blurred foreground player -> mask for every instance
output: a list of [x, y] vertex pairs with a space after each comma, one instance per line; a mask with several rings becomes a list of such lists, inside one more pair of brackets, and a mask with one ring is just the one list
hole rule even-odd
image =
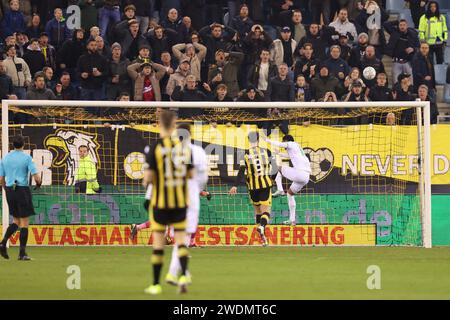
[[[181, 124], [178, 126], [177, 135], [185, 146], [191, 148], [194, 169], [195, 169], [193, 177], [188, 180], [189, 200], [189, 205], [187, 211], [187, 220], [185, 245], [189, 247], [191, 240], [191, 236], [195, 236], [197, 229], [199, 219], [200, 207], [200, 190], [203, 190], [208, 180], [207, 165], [207, 157], [205, 152], [202, 147], [196, 145], [191, 142], [191, 130], [189, 124]], [[177, 285], [178, 281], [178, 274], [181, 269], [178, 257], [178, 247], [174, 245], [169, 271], [166, 277], [166, 282], [173, 285]], [[192, 281], [190, 275], [188, 275], [188, 282]]]
[[186, 213], [189, 202], [188, 185], [188, 179], [193, 176], [191, 148], [180, 142], [178, 138], [174, 138], [172, 134], [176, 127], [176, 114], [165, 109], [161, 114], [159, 123], [160, 137], [150, 148], [146, 147], [146, 161], [148, 166], [145, 171], [143, 182], [145, 189], [151, 183], [153, 187], [150, 208], [150, 217], [153, 240], [153, 252], [151, 260], [153, 267], [153, 284], [144, 290], [147, 294], [161, 294], [160, 276], [164, 258], [165, 232], [167, 226], [173, 226], [174, 232], [175, 244], [178, 248], [178, 255], [181, 268], [181, 275], [178, 281], [179, 293], [186, 293], [188, 281], [186, 276], [188, 261], [188, 250], [185, 244], [186, 234]]
[[235, 186], [232, 187], [229, 191], [230, 195], [234, 195], [238, 192], [236, 186], [245, 174], [250, 199], [253, 205], [254, 209], [258, 233], [260, 234], [262, 245], [267, 247], [268, 243], [265, 233], [265, 226], [269, 223], [272, 201], [271, 186], [272, 188], [271, 172], [272, 168], [271, 163], [272, 158], [269, 150], [260, 148], [259, 145], [259, 132], [249, 132], [248, 138], [250, 143], [250, 148], [245, 152], [244, 159], [244, 164], [241, 164], [236, 180]]
[[36, 188], [39, 188], [41, 184], [41, 178], [33, 161], [31, 156], [23, 152], [24, 140], [23, 136], [17, 136], [13, 138], [14, 150], [8, 153], [0, 163], [0, 185], [5, 187], [7, 201], [10, 215], [13, 216], [13, 223], [8, 226], [3, 239], [0, 244], [0, 253], [3, 258], [9, 259], [7, 252], [7, 242], [12, 235], [20, 228], [20, 234], [19, 239], [20, 245], [19, 260], [27, 261], [32, 259], [26, 253], [26, 247], [28, 239], [28, 235], [29, 217], [35, 214], [32, 202], [32, 198], [31, 191], [29, 187], [29, 174], [31, 174], [36, 184]]

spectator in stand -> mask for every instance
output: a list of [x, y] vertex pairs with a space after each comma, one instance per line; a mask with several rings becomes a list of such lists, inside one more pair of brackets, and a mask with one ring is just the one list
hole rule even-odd
[[[219, 84], [214, 91], [215, 92], [210, 92], [213, 94], [212, 95], [209, 100], [217, 102], [231, 102], [234, 100], [229, 97], [228, 93], [228, 89], [226, 85], [224, 84]], [[219, 112], [224, 112], [230, 110], [227, 108], [215, 108], [216, 110], [214, 111]], [[210, 91], [211, 89], [208, 84], [205, 84], [204, 87], [206, 91]]]
[[384, 48], [386, 44], [386, 40], [384, 32], [383, 24], [388, 20], [389, 16], [386, 12], [376, 1], [370, 0], [365, 3], [364, 8], [360, 12], [355, 21], [355, 25], [359, 34], [364, 33], [368, 34], [368, 44], [374, 46], [376, 50], [376, 54], [379, 59], [381, 59], [384, 52]]
[[103, 7], [99, 9], [98, 21], [101, 32], [101, 37], [105, 39], [107, 32], [109, 26], [117, 24], [121, 20], [120, 13], [120, 0], [103, 0]]
[[428, 0], [404, 0], [404, 1], [409, 3], [409, 6], [411, 13], [412, 18], [416, 29], [420, 28], [419, 27], [420, 18], [425, 14], [425, 9], [428, 2]]
[[[280, 38], [273, 41], [271, 52], [271, 60], [275, 65], [279, 66], [283, 63], [286, 63], [289, 69], [292, 69], [294, 62], [294, 54], [297, 44], [295, 40], [291, 38], [291, 31], [289, 27], [283, 27]], [[291, 79], [293, 79], [293, 75], [292, 73]]]
[[76, 78], [76, 73], [77, 61], [82, 54], [84, 50], [85, 46], [84, 41], [84, 29], [74, 29], [72, 39], [66, 40], [56, 55], [56, 63], [59, 69], [65, 71], [69, 72], [71, 78]]
[[181, 35], [181, 40], [178, 41], [184, 42], [188, 42], [191, 34], [195, 31], [196, 31], [192, 26], [192, 21], [190, 17], [189, 16], [185, 16], [182, 20]]
[[345, 8], [340, 8], [338, 16], [336, 20], [329, 24], [329, 26], [334, 28], [336, 32], [340, 34], [344, 34], [349, 36], [350, 41], [354, 41], [357, 37], [357, 33], [355, 25], [351, 22], [349, 21], [348, 16], [348, 10]]
[[138, 55], [136, 59], [132, 61], [132, 63], [136, 63], [136, 62], [141, 64], [145, 62], [151, 62], [150, 50], [151, 50], [150, 46], [146, 44], [142, 44], [139, 48]]
[[349, 63], [351, 55], [352, 49], [352, 45], [351, 47], [348, 43], [348, 36], [346, 35], [339, 35], [339, 42], [338, 44], [341, 49], [341, 53], [340, 57], [345, 61], [348, 63]]
[[96, 26], [94, 26], [90, 28], [89, 33], [89, 38], [95, 39], [96, 37], [100, 36], [100, 28]]
[[53, 91], [55, 95], [58, 100], [78, 100], [78, 92], [76, 88], [71, 82], [71, 75], [67, 72], [63, 71], [60, 77], [59, 81], [54, 88]]
[[169, 52], [163, 52], [162, 51], [160, 60], [162, 65], [165, 67], [166, 72], [162, 79], [160, 81], [160, 86], [162, 94], [162, 101], [170, 101], [170, 97], [171, 96], [167, 95], [166, 90], [167, 84], [171, 75], [173, 74], [177, 67], [175, 63], [172, 60], [171, 56]]
[[[197, 88], [197, 82], [194, 75], [188, 75], [183, 82], [182, 81], [178, 82], [173, 91], [171, 98], [172, 101], [207, 101], [207, 96], [202, 91]], [[178, 111], [179, 118], [187, 119], [202, 114], [203, 110], [199, 108], [180, 108]]]
[[56, 67], [56, 50], [53, 46], [49, 44], [49, 38], [46, 32], [42, 33], [41, 34], [39, 38], [39, 43], [42, 54], [43, 53], [45, 60], [45, 65], [51, 67], [55, 69]]
[[382, 72], [377, 74], [376, 81], [376, 85], [368, 89], [368, 96], [371, 101], [393, 101], [393, 95], [392, 90], [388, 87], [387, 82], [387, 77], [386, 73]]
[[17, 97], [14, 93], [14, 88], [13, 83], [11, 77], [7, 75], [4, 66], [4, 61], [0, 59], [0, 100], [7, 99], [17, 99]]
[[327, 65], [321, 65], [318, 75], [314, 78], [313, 78], [311, 82], [311, 86], [312, 96], [315, 101], [323, 101], [326, 93], [329, 92], [335, 92], [336, 96], [340, 96], [343, 90], [339, 80], [333, 75], [329, 71]]
[[57, 51], [66, 40], [70, 38], [70, 31], [66, 24], [66, 20], [63, 16], [63, 12], [62, 12], [61, 8], [54, 8], [54, 18], [47, 22], [45, 30], [49, 37], [49, 42]]
[[205, 19], [204, 14], [204, 8], [205, 0], [181, 0], [181, 12], [186, 16], [190, 17], [192, 20], [192, 26], [194, 30], [199, 30], [205, 25], [204, 20]]
[[351, 86], [354, 82], [359, 81], [362, 83], [363, 89], [367, 88], [366, 87], [366, 86], [362, 80], [361, 77], [361, 73], [359, 69], [355, 67], [353, 68], [352, 68], [348, 76], [345, 78], [344, 83], [344, 88], [346, 93], [351, 91]]
[[267, 49], [262, 49], [260, 55], [260, 59], [249, 69], [248, 78], [248, 83], [262, 93], [262, 95], [267, 102], [271, 98], [266, 94], [270, 80], [278, 75], [278, 68], [275, 64], [270, 61], [270, 51]]
[[270, 101], [289, 101], [291, 102], [295, 100], [295, 87], [294, 83], [288, 76], [289, 69], [286, 63], [282, 63], [278, 68], [278, 75], [270, 79], [267, 95], [270, 97]]
[[45, 64], [45, 58], [40, 49], [38, 39], [31, 39], [23, 58], [25, 60], [29, 67], [31, 75], [33, 75], [37, 72], [42, 70], [44, 68]]
[[[393, 90], [393, 96], [395, 101], [415, 101], [414, 90], [411, 84], [411, 75], [403, 73], [398, 76], [398, 81]], [[402, 111], [401, 118], [401, 125], [410, 125], [412, 122], [414, 111], [412, 108]]]
[[295, 101], [298, 102], [309, 102], [312, 100], [311, 91], [309, 85], [306, 81], [305, 76], [301, 74], [299, 74], [296, 79], [295, 88]]
[[170, 51], [170, 48], [174, 46], [177, 43], [178, 33], [172, 29], [165, 29], [159, 25], [152, 30], [151, 30], [145, 35], [152, 49], [152, 60], [156, 60], [160, 58], [162, 51]]
[[134, 5], [126, 5], [124, 9], [124, 14], [122, 20], [114, 26], [113, 31], [113, 38], [116, 42], [120, 42], [122, 35], [126, 33], [129, 27], [129, 26], [128, 22], [131, 20], [136, 19], [135, 15], [136, 9]]
[[398, 22], [398, 27], [396, 21], [389, 21], [384, 24], [386, 30], [390, 35], [389, 41], [385, 49], [385, 53], [393, 58], [392, 74], [393, 80], [393, 84], [397, 83], [399, 75], [403, 73], [411, 74], [412, 72], [411, 61], [417, 49], [420, 45], [418, 35], [415, 29], [409, 28], [406, 20], [403, 19]]
[[433, 61], [430, 55], [430, 47], [428, 43], [422, 42], [420, 46], [419, 52], [415, 54], [412, 60], [412, 66], [413, 82], [416, 90], [422, 85], [426, 85], [429, 90], [432, 91], [436, 88], [435, 79], [435, 73], [434, 68]]
[[208, 83], [214, 91], [216, 86], [222, 83], [227, 85], [228, 90], [228, 94], [232, 99], [236, 98], [239, 92], [238, 75], [239, 70], [240, 66], [244, 59], [244, 54], [240, 52], [231, 52], [229, 53], [222, 50], [218, 50], [215, 54], [216, 63], [211, 65], [208, 72]]
[[97, 49], [98, 53], [107, 59], [109, 59], [111, 55], [111, 51], [109, 47], [105, 45], [104, 39], [100, 36], [95, 37], [95, 39], [97, 43]]
[[249, 16], [249, 9], [247, 5], [248, 4], [242, 4], [240, 8], [239, 15], [234, 17], [229, 16], [231, 20], [230, 27], [237, 31], [238, 34], [241, 39], [245, 38], [250, 32], [252, 27], [254, 23], [252, 19]]
[[7, 58], [3, 61], [3, 65], [5, 72], [12, 80], [14, 88], [14, 94], [21, 100], [26, 98], [26, 89], [31, 83], [32, 78], [30, 72], [28, 64], [23, 59], [16, 56], [16, 48], [12, 45], [8, 45], [6, 49]]
[[363, 90], [363, 84], [361, 80], [355, 80], [350, 86], [350, 90], [346, 96], [345, 97], [343, 101], [348, 102], [367, 102], [368, 100], [366, 96], [364, 95]]
[[105, 97], [103, 90], [103, 86], [108, 75], [108, 64], [106, 59], [97, 52], [97, 44], [95, 40], [90, 38], [87, 43], [87, 52], [79, 58], [77, 66], [77, 73], [80, 80], [81, 87], [80, 96], [80, 100], [103, 100]]
[[131, 92], [131, 82], [129, 77], [127, 68], [130, 64], [129, 60], [121, 55], [122, 51], [120, 44], [114, 43], [111, 47], [111, 58], [109, 61], [109, 73], [107, 85], [106, 90], [108, 100], [112, 101], [116, 100], [119, 95], [124, 92]]
[[444, 50], [446, 43], [448, 39], [448, 30], [447, 25], [446, 16], [440, 13], [439, 6], [438, 2], [434, 1], [429, 1], [427, 12], [420, 18], [419, 28], [419, 32], [420, 40], [425, 41], [430, 45], [430, 54], [431, 58], [435, 55], [437, 64], [442, 64], [444, 61]]
[[333, 45], [330, 49], [330, 58], [326, 60], [325, 60], [324, 64], [328, 67], [329, 73], [333, 75], [338, 78], [341, 83], [341, 85], [344, 81], [345, 77], [349, 74], [350, 70], [350, 68], [348, 65], [340, 56], [341, 53], [340, 48], [338, 45]]
[[318, 24], [312, 23], [309, 28], [306, 37], [302, 38], [296, 50], [297, 51], [303, 47], [305, 43], [309, 43], [313, 46], [315, 58], [320, 61], [324, 61], [327, 57], [326, 52], [331, 42], [332, 32], [335, 30], [326, 26], [321, 26]]
[[[173, 8], [175, 8], [179, 12], [182, 6], [182, 5], [180, 0], [163, 0], [165, 1], [161, 1], [160, 9], [159, 11], [159, 15], [161, 18], [162, 19], [168, 15], [169, 11]], [[205, 0], [204, 5], [206, 2]]]
[[[141, 34], [146, 33], [149, 25], [149, 21], [150, 17], [153, 17], [154, 11], [154, 5], [155, 1], [153, 0], [127, 0], [128, 5], [133, 5], [135, 8], [135, 17], [139, 24], [139, 28], [138, 29]], [[123, 45], [122, 48], [126, 48]]]
[[44, 33], [44, 28], [41, 23], [41, 19], [39, 15], [35, 13], [33, 13], [31, 20], [31, 25], [28, 27], [27, 28], [25, 32], [27, 35], [29, 39], [35, 38], [39, 38], [40, 35], [43, 31]]
[[429, 88], [425, 85], [423, 84], [419, 86], [418, 91], [418, 99], [420, 99], [420, 101], [430, 101], [430, 123], [433, 124], [437, 124], [437, 118], [439, 114], [437, 103], [432, 98], [429, 94]]
[[127, 70], [130, 77], [134, 82], [134, 101], [161, 101], [161, 92], [160, 88], [159, 81], [164, 75], [166, 71], [164, 67], [160, 64], [146, 62], [141, 64], [137, 63], [132, 64], [128, 66]]
[[[240, 102], [263, 102], [266, 100], [263, 92], [259, 90], [254, 86], [250, 84], [245, 90], [243, 90], [239, 93], [237, 101]], [[245, 111], [259, 118], [268, 116], [267, 115], [267, 109], [263, 108], [246, 108]], [[262, 123], [258, 122], [258, 127], [263, 127]]]
[[[101, 0], [80, 0], [78, 3], [81, 13], [81, 28], [87, 32], [87, 31], [91, 30], [92, 27], [97, 25], [98, 21], [98, 13], [103, 1]], [[86, 35], [86, 39], [90, 36]]]
[[244, 48], [246, 56], [246, 60], [245, 63], [251, 65], [255, 63], [258, 59], [260, 53], [262, 49], [270, 49], [273, 42], [273, 39], [266, 33], [261, 25], [256, 24], [252, 26], [250, 33], [243, 39]]
[[368, 47], [369, 43], [369, 39], [367, 34], [366, 33], [362, 33], [358, 35], [358, 42], [351, 50], [349, 62], [348, 61], [349, 66], [353, 67], [357, 67], [361, 69], [361, 60], [364, 56], [366, 52], [366, 48]]
[[131, 61], [135, 60], [137, 57], [139, 52], [139, 48], [144, 45], [149, 45], [145, 37], [139, 33], [139, 24], [137, 20], [129, 20], [128, 23], [129, 27], [121, 37], [121, 41], [119, 42], [124, 51], [123, 54], [126, 57]]
[[45, 76], [43, 72], [37, 72], [33, 79], [33, 85], [29, 87], [27, 92], [26, 95], [26, 99], [29, 100], [56, 100], [56, 97], [52, 90], [46, 87], [46, 85]]
[[[376, 53], [375, 47], [371, 45], [369, 45], [366, 49], [365, 53], [366, 54], [362, 57], [360, 65], [360, 70], [363, 74], [363, 71], [368, 67], [373, 67], [375, 70], [377, 75], [379, 72], [385, 73], [385, 70], [383, 62], [379, 59], [377, 58]], [[362, 76], [362, 79], [367, 86], [369, 88], [375, 85], [376, 80], [374, 79], [370, 80]]]
[[300, 57], [296, 62], [294, 68], [294, 76], [295, 80], [300, 74], [304, 76], [307, 83], [311, 83], [311, 79], [312, 80], [316, 74], [316, 69], [320, 61], [314, 58], [314, 51], [312, 45], [309, 43], [305, 43], [303, 47], [299, 51], [303, 52]]
[[176, 43], [180, 42], [184, 40], [187, 33], [186, 25], [182, 23], [182, 19], [179, 17], [178, 12], [175, 8], [171, 8], [173, 9], [170, 9], [166, 18], [162, 21], [161, 25], [165, 30], [169, 29], [175, 32], [174, 35], [174, 42]]
[[271, 0], [270, 3], [272, 10], [272, 20], [273, 24], [278, 25], [277, 22], [283, 22], [279, 20], [282, 20], [280, 14], [285, 11], [296, 9], [296, 6], [294, 5], [294, 1], [290, 0]]
[[17, 56], [19, 57], [23, 57], [24, 54], [29, 43], [29, 40], [26, 34], [20, 32], [16, 32], [15, 36], [16, 40], [16, 44]]
[[[219, 50], [225, 50], [227, 45], [235, 35], [236, 31], [226, 26], [217, 23], [213, 23], [202, 28], [199, 32], [204, 44], [207, 48], [207, 54], [205, 59], [207, 66], [215, 63], [215, 53]], [[226, 36], [224, 33], [225, 30]]]
[[290, 11], [285, 11], [281, 12], [280, 17], [284, 21], [283, 24], [289, 27], [292, 33], [292, 37], [298, 44], [306, 35], [306, 30], [303, 24], [302, 23], [302, 14], [300, 10], [288, 10]]
[[42, 71], [45, 77], [45, 81], [46, 87], [50, 89], [53, 88], [54, 84], [54, 80], [53, 79], [54, 73], [52, 68], [45, 66]]
[[191, 74], [190, 73], [190, 60], [185, 58], [185, 59], [181, 60], [179, 65], [176, 71], [171, 75], [170, 75], [166, 88], [166, 94], [171, 97], [174, 90], [176, 86], [179, 86], [183, 89], [186, 83], [186, 77]]
[[20, 10], [20, 5], [19, 0], [9, 0], [9, 10], [5, 12], [2, 19], [0, 24], [1, 30], [2, 40], [9, 36], [13, 35], [17, 32], [26, 32], [26, 27], [25, 18], [23, 14]]
[[[198, 42], [190, 43], [184, 44], [185, 43], [178, 44], [172, 47], [172, 51], [175, 58], [179, 61], [186, 59], [190, 59], [190, 68], [191, 74], [195, 76], [197, 81], [201, 81], [201, 64], [202, 60], [206, 57], [207, 48]], [[184, 53], [181, 51], [184, 50]], [[198, 53], [196, 52], [198, 49]]]

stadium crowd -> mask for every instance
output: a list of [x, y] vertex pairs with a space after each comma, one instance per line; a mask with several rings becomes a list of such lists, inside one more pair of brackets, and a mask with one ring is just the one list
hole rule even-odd
[[[167, 0], [106, 0], [56, 1], [11, 0], [3, 3], [0, 33], [2, 41], [0, 56], [0, 99], [67, 100], [211, 101], [412, 101], [418, 98], [432, 101], [432, 121], [436, 123], [437, 111], [434, 63], [443, 63], [443, 52], [448, 36], [446, 17], [440, 13], [438, 1], [409, 1], [414, 25], [409, 25], [407, 20], [389, 21], [385, 1], [323, 0], [256, 0], [251, 1]], [[65, 10], [71, 5], [78, 5], [81, 13], [81, 28], [69, 29], [70, 14]], [[387, 74], [382, 60], [387, 54], [392, 60], [392, 73]], [[186, 109], [180, 112], [182, 117], [195, 116], [200, 110]], [[28, 121], [17, 115], [16, 122]]]

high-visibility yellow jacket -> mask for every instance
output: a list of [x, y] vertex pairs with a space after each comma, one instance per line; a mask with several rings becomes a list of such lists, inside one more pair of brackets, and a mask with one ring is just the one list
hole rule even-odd
[[419, 28], [419, 32], [420, 40], [425, 40], [429, 45], [439, 44], [445, 41], [447, 41], [448, 37], [448, 30], [446, 21], [446, 17], [441, 14], [439, 18], [435, 17], [431, 17], [429, 20], [424, 14], [420, 19]]
[[78, 183], [82, 182], [86, 182], [86, 194], [95, 194], [99, 189], [99, 185], [97, 179], [97, 171], [95, 163], [88, 155], [84, 158], [80, 158], [79, 165], [78, 169], [77, 169], [75, 177], [75, 181]]

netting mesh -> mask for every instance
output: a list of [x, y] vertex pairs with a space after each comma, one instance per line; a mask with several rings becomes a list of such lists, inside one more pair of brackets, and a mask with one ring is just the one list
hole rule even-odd
[[[229, 196], [228, 191], [234, 182], [239, 167], [240, 155], [248, 148], [247, 133], [254, 130], [265, 131], [274, 140], [279, 140], [288, 131], [303, 148], [310, 159], [312, 169], [311, 180], [296, 198], [297, 206], [296, 212], [297, 226], [283, 226], [289, 215], [288, 204], [285, 196], [274, 198], [268, 235], [269, 243], [283, 245], [422, 245], [422, 226], [418, 191], [419, 169], [418, 142], [415, 109], [394, 108], [358, 108], [345, 110], [307, 109], [282, 110], [271, 117], [261, 117], [251, 109], [202, 109], [202, 115], [187, 119], [192, 123], [192, 136], [195, 143], [203, 145], [208, 157], [208, 190], [212, 195], [211, 200], [201, 198], [200, 226], [196, 237], [199, 244], [211, 245], [224, 244], [239, 245], [258, 244], [253, 209], [244, 184], [239, 184], [237, 196]], [[148, 221], [148, 214], [143, 207], [145, 189], [141, 187], [144, 159], [143, 148], [158, 138], [157, 108], [112, 108], [98, 110], [62, 107], [22, 108], [10, 107], [10, 111], [28, 113], [30, 124], [9, 124], [9, 136], [21, 135], [25, 136], [25, 151], [31, 153], [44, 181], [42, 188], [32, 193], [37, 215], [30, 219], [36, 230], [30, 243], [55, 245], [122, 244], [146, 244], [151, 241], [150, 230], [142, 230], [136, 240], [129, 240], [130, 224]], [[101, 187], [101, 193], [77, 193], [74, 185], [80, 161], [79, 150], [80, 145], [87, 146], [90, 158], [97, 170], [96, 178]], [[412, 119], [411, 125], [400, 125], [406, 111]], [[277, 164], [289, 166], [290, 162], [277, 157]], [[268, 147], [276, 154], [278, 150], [261, 142], [263, 147]], [[286, 189], [291, 183], [283, 178], [283, 184]]]

